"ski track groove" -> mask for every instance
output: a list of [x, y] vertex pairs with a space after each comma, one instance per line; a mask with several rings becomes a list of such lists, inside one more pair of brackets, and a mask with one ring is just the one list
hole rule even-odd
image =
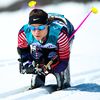
[[[33, 99], [37, 98], [37, 96], [38, 94], [38, 97], [46, 94], [49, 94], [47, 90], [46, 92], [46, 90], [41, 88], [36, 88], [38, 89], [30, 90], [26, 90], [26, 89], [22, 91], [21, 92], [14, 95], [10, 95], [6, 98], [2, 98], [5, 100], [28, 100], [30, 98], [35, 98]], [[40, 94], [42, 95], [39, 95]]]
[[[99, 79], [100, 77], [100, 70], [99, 68], [97, 69], [91, 70], [75, 74], [72, 75], [73, 80], [74, 79], [72, 83], [72, 88], [73, 86], [72, 90], [76, 90], [74, 89], [77, 88], [76, 91], [77, 89], [82, 90], [82, 89], [86, 91], [87, 91], [90, 89], [90, 91], [92, 91], [90, 88], [92, 88], [96, 86], [99, 87], [100, 90], [100, 86], [99, 86], [95, 84], [90, 83], [84, 84], [82, 83], [86, 82], [86, 76], [91, 75], [91, 77], [87, 80], [90, 81], [94, 81]], [[45, 94], [49, 94], [47, 90], [45, 89], [40, 89], [42, 88], [35, 89], [35, 92], [34, 90], [30, 90], [31, 92], [31, 94], [28, 90], [27, 92], [28, 87], [29, 86], [25, 87], [24, 87], [17, 89], [6, 92], [0, 94], [0, 98], [4, 100], [9, 100], [7, 99], [14, 100], [22, 100], [27, 98], [28, 100], [29, 96], [31, 98], [33, 97], [35, 99], [39, 97], [37, 95], [41, 93], [43, 95], [40, 95], [41, 97], [45, 95]], [[0, 59], [0, 67], [7, 67], [9, 65], [16, 65], [17, 63], [14, 59], [13, 61], [11, 60], [6, 60], [2, 62]], [[68, 89], [70, 90], [66, 90], [71, 92], [66, 95], [69, 95], [75, 92], [71, 91], [73, 92], [69, 91], [72, 89]], [[57, 92], [65, 91], [66, 89], [65, 90], [57, 91], [51, 94], [53, 94]], [[75, 84], [80, 84], [82, 85], [79, 85], [81, 88], [76, 85], [75, 87]], [[82, 88], [83, 85], [84, 87], [85, 85], [89, 87], [86, 87], [86, 90], [85, 87]], [[100, 93], [100, 91], [96, 89], [97, 91], [97, 92], [99, 91]], [[23, 96], [21, 95], [22, 93], [23, 95]], [[7, 64], [4, 64], [5, 63]]]
[[84, 75], [93, 74], [99, 72], [100, 74], [100, 68], [96, 69], [94, 69], [89, 71], [81, 72], [82, 73], [73, 74], [72, 77], [77, 77], [81, 75], [81, 76]]
[[0, 60], [0, 67], [7, 67], [9, 65], [17, 65], [18, 63], [19, 62], [15, 59], [8, 59], [6, 60]]
[[[28, 87], [24, 87], [17, 89], [12, 90], [7, 92], [1, 93], [0, 94], [0, 98], [6, 98], [10, 96], [18, 94], [23, 93], [27, 91], [29, 87], [27, 86]], [[6, 94], [6, 95], [5, 96], [5, 94]]]

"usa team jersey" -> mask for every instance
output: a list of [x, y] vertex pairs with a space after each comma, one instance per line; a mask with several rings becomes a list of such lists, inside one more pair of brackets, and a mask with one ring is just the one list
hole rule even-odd
[[[69, 43], [66, 31], [62, 30], [59, 35], [57, 42], [58, 51], [57, 52], [59, 56], [60, 60], [67, 59], [69, 58], [70, 54], [70, 50]], [[21, 48], [27, 48], [28, 47], [28, 43], [26, 38], [25, 33], [23, 30], [21, 30], [18, 35], [18, 47]]]

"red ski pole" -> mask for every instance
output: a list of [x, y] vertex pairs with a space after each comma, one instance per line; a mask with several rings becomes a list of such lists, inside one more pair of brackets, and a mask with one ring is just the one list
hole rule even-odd
[[92, 12], [96, 14], [98, 13], [98, 12], [97, 8], [93, 7], [89, 13], [87, 15], [82, 21], [79, 25], [74, 31], [72, 35], [70, 36], [69, 41], [71, 40], [71, 39], [77, 31], [85, 21], [90, 15]]

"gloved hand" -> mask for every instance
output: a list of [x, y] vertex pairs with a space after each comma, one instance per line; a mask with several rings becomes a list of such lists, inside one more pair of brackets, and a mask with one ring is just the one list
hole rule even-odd
[[44, 75], [45, 75], [45, 73], [43, 69], [41, 68], [39, 68], [35, 67], [34, 72], [35, 74]]
[[25, 74], [26, 70], [25, 70], [23, 65], [22, 62], [19, 62], [19, 70], [21, 74]]
[[20, 68], [21, 70], [19, 71], [23, 74], [26, 74], [24, 73], [29, 74], [34, 74], [34, 67], [30, 61], [27, 61], [21, 64], [19, 65], [21, 65]]
[[23, 74], [26, 74], [24, 73], [29, 74], [37, 74], [41, 75], [41, 74], [45, 75], [42, 68], [37, 68], [39, 67], [35, 66], [36, 65], [31, 62], [27, 61], [25, 62], [19, 67], [21, 67], [20, 70], [21, 68], [20, 72]]

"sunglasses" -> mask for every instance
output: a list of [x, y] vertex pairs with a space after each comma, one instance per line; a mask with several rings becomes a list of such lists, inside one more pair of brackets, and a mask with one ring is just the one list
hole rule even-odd
[[40, 31], [45, 29], [46, 27], [46, 25], [41, 25], [37, 27], [30, 25], [29, 26], [30, 30], [36, 31], [34, 30], [40, 30]]

